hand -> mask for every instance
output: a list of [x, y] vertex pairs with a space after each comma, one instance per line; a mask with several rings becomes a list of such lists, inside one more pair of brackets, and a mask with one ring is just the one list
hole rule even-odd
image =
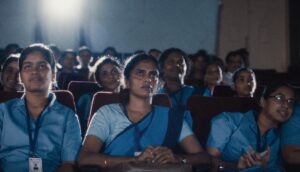
[[138, 162], [139, 161], [150, 163], [152, 162], [154, 158], [154, 154], [153, 153], [154, 147], [150, 146], [148, 146], [137, 158]]
[[248, 168], [254, 166], [260, 165], [262, 166], [266, 166], [270, 158], [270, 153], [271, 151], [269, 146], [266, 151], [263, 153], [259, 153], [254, 151], [252, 147], [250, 147], [248, 151], [248, 152], [241, 156], [238, 162], [237, 167], [239, 169], [243, 169]]
[[154, 156], [153, 163], [163, 164], [170, 163], [180, 163], [181, 161], [181, 159], [177, 156], [174, 155], [171, 149], [170, 149], [166, 147], [162, 147], [158, 146], [153, 149], [153, 154]]

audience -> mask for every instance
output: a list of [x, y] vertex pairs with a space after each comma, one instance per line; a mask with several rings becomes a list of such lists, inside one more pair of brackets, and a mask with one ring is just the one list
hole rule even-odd
[[256, 89], [256, 79], [255, 74], [252, 69], [248, 68], [240, 68], [234, 72], [233, 79], [233, 84], [234, 82], [233, 89], [234, 90], [235, 90], [237, 98], [238, 97], [253, 97], [254, 93]]
[[242, 67], [244, 67], [244, 63], [243, 59], [240, 55], [240, 54], [234, 51], [232, 51], [228, 53], [225, 60], [226, 62], [225, 72], [224, 77], [223, 83], [226, 85], [232, 86], [233, 84], [232, 79], [234, 71]]
[[1, 80], [2, 86], [1, 90], [3, 91], [12, 92], [21, 91], [22, 89], [22, 87], [20, 83], [19, 72], [19, 65], [18, 63], [20, 55], [18, 54], [11, 54], [4, 62], [2, 67], [1, 70], [2, 71], [1, 76]]
[[205, 93], [204, 91], [203, 96], [212, 96], [213, 92], [215, 86], [223, 84], [222, 83], [223, 77], [223, 73], [221, 67], [216, 63], [211, 63], [207, 65], [204, 77], [204, 81], [206, 88]]
[[199, 80], [204, 81], [204, 75], [207, 65], [209, 62], [209, 57], [206, 51], [204, 50], [199, 50], [196, 54], [192, 55], [191, 60], [191, 64], [192, 64], [191, 68], [191, 72], [189, 76], [187, 77], [190, 79]]
[[81, 144], [80, 126], [76, 115], [74, 111], [63, 105], [58, 102], [55, 95], [50, 90], [52, 82], [55, 80], [55, 61], [51, 50], [43, 44], [33, 44], [23, 50], [19, 60], [19, 65], [21, 80], [24, 86], [25, 90], [23, 97], [10, 100], [0, 104], [0, 138], [1, 142], [0, 149], [0, 166], [3, 171], [42, 171], [46, 172], [59, 171], [68, 171], [72, 170]]
[[[122, 69], [121, 65], [116, 58], [114, 58], [110, 56], [103, 56], [96, 62], [93, 76], [95, 80], [101, 87], [101, 91], [112, 92], [120, 92], [121, 87], [122, 73]], [[81, 125], [83, 129], [86, 129], [86, 126], [90, 110], [90, 107], [94, 92], [89, 92], [89, 93], [82, 95], [79, 99], [77, 103], [77, 106], [78, 114], [80, 114], [80, 119]]]
[[90, 64], [93, 59], [91, 50], [88, 47], [84, 46], [79, 48], [78, 57], [79, 65], [77, 65], [75, 69], [82, 77], [83, 75], [84, 80], [88, 81], [89, 79], [90, 81], [90, 74], [91, 76], [90, 69], [91, 68]]
[[[122, 104], [111, 104], [101, 107], [95, 114], [88, 129], [79, 157], [79, 165], [97, 164], [103, 168], [111, 167], [121, 163], [128, 163], [132, 162], [141, 163], [145, 163], [149, 162], [157, 164], [176, 163], [205, 164], [210, 162], [209, 157], [204, 152], [187, 123], [182, 116], [179, 121], [174, 121], [169, 118], [178, 117], [173, 114], [169, 113], [169, 108], [161, 106], [153, 106], [151, 102], [153, 93], [155, 92], [159, 77], [158, 64], [154, 57], [143, 54], [139, 54], [132, 57], [127, 61], [124, 73], [126, 84], [129, 90], [128, 99]], [[178, 141], [187, 154], [183, 156], [176, 155], [172, 152], [171, 148], [175, 146]], [[170, 124], [172, 128], [182, 128], [179, 130], [168, 130]], [[165, 139], [169, 137], [174, 139]], [[173, 135], [173, 137], [168, 136]]]
[[291, 118], [290, 118], [288, 122], [283, 125], [281, 133], [282, 145], [282, 153], [284, 161], [289, 164], [293, 164], [300, 165], [300, 104], [298, 103]]
[[251, 110], [245, 113], [239, 112], [224, 112], [214, 118], [211, 123], [211, 129], [207, 143], [207, 149], [208, 153], [216, 158], [214, 162], [224, 169], [250, 170], [257, 171], [265, 170], [274, 171], [281, 169], [279, 162], [280, 158], [279, 154], [280, 150], [279, 130], [280, 124], [286, 121], [290, 118], [293, 111], [295, 100], [295, 94], [292, 88], [285, 84], [276, 84], [267, 86], [265, 91], [260, 101], [260, 108], [258, 109]]
[[203, 94], [204, 90], [191, 86], [184, 85], [184, 79], [186, 74], [188, 61], [188, 58], [185, 52], [177, 48], [171, 48], [164, 51], [159, 59], [159, 63], [161, 74], [162, 79], [164, 83], [163, 88], [162, 88], [157, 92], [162, 93], [167, 93], [169, 96], [171, 100], [172, 104], [172, 106], [179, 106], [186, 107], [187, 101], [190, 96], [196, 94]]

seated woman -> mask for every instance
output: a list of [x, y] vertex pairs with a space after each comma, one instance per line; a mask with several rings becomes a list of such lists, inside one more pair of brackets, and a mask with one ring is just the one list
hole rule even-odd
[[181, 106], [186, 107], [188, 98], [192, 95], [196, 94], [200, 94], [202, 95], [204, 91], [204, 89], [202, 89], [191, 86], [184, 85], [184, 79], [186, 74], [188, 61], [188, 57], [187, 57], [186, 53], [179, 49], [175, 48], [170, 48], [163, 52], [160, 58], [159, 59], [159, 65], [160, 67], [162, 80], [164, 81], [164, 86], [157, 92], [162, 93], [167, 93], [170, 97], [172, 104], [172, 106]]
[[[101, 91], [112, 92], [118, 92], [120, 91], [122, 75], [121, 72], [122, 68], [120, 62], [119, 64], [118, 60], [110, 56], [106, 56], [102, 57], [96, 62], [94, 71], [93, 76], [94, 80], [101, 86]], [[91, 102], [94, 94], [94, 92], [90, 92], [90, 93], [85, 94], [80, 97], [76, 105], [77, 105], [78, 114], [80, 114], [80, 118], [82, 129], [86, 129], [87, 126], [86, 126], [90, 109]]]
[[1, 80], [2, 86], [1, 90], [3, 91], [12, 92], [21, 91], [22, 89], [22, 87], [20, 83], [19, 71], [19, 67], [18, 63], [20, 54], [11, 54], [4, 62], [1, 71], [2, 71], [1, 76]]
[[295, 100], [295, 94], [293, 90], [290, 86], [283, 84], [274, 84], [267, 87], [260, 101], [260, 108], [243, 113], [239, 112], [224, 112], [212, 119], [211, 129], [207, 143], [207, 147], [208, 153], [216, 158], [216, 163], [223, 168], [232, 168], [241, 170], [245, 169], [254, 171], [263, 168], [268, 169], [273, 171], [280, 170], [279, 164], [278, 163], [280, 147], [280, 143], [278, 131], [280, 124], [288, 120], [290, 117], [293, 111]]
[[286, 163], [291, 164], [299, 165], [300, 166], [300, 120], [300, 104], [298, 103], [291, 118], [290, 117], [289, 121], [284, 124], [281, 131], [282, 151], [283, 158]]
[[208, 64], [206, 69], [204, 77], [204, 81], [206, 86], [206, 88], [203, 94], [203, 96], [212, 96], [213, 91], [215, 86], [221, 84], [223, 79], [223, 72], [219, 64], [215, 63], [211, 63], [209, 64]]
[[[188, 163], [192, 164], [209, 163], [210, 159], [201, 147], [187, 123], [183, 118], [183, 114], [176, 122], [172, 119], [179, 117], [174, 114], [169, 112], [169, 108], [161, 106], [156, 106], [152, 105], [151, 101], [157, 85], [159, 76], [158, 67], [158, 63], [154, 57], [143, 54], [132, 56], [127, 62], [124, 72], [126, 85], [130, 91], [126, 102], [121, 104], [111, 104], [101, 107], [95, 114], [92, 119], [85, 138], [83, 144], [79, 157], [79, 165], [98, 165], [104, 168], [108, 168], [121, 163], [139, 162], [143, 163], [150, 162], [158, 164], [173, 163]], [[178, 142], [187, 153], [183, 156], [175, 155], [171, 150]], [[177, 131], [171, 130], [177, 128]]]
[[253, 97], [253, 95], [256, 89], [256, 79], [255, 74], [252, 69], [248, 68], [238, 68], [240, 69], [236, 70], [233, 76], [233, 81], [234, 85], [233, 86], [233, 90], [235, 90], [237, 98], [238, 97]]

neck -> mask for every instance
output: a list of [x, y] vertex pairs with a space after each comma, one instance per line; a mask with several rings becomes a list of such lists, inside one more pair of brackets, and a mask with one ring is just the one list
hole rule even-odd
[[178, 90], [183, 87], [183, 82], [182, 82], [179, 80], [165, 80], [165, 88], [167, 88], [168, 92], [171, 93], [172, 93]]
[[107, 88], [105, 89], [104, 87], [103, 91], [106, 91], [116, 93], [120, 92], [120, 87], [116, 87], [115, 89], [108, 89]]
[[[150, 112], [152, 107], [151, 106], [152, 97], [144, 99], [138, 97], [134, 95], [130, 94], [129, 101], [128, 106], [127, 104], [128, 114], [130, 116], [132, 114], [141, 118], [145, 116], [149, 112]], [[131, 112], [133, 113], [130, 113]]]
[[29, 111], [32, 118], [35, 119], [38, 117], [40, 111], [42, 111], [47, 104], [48, 102], [48, 98], [49, 92], [45, 93], [37, 92], [26, 92], [25, 95], [26, 101], [27, 103], [27, 107]]
[[275, 122], [269, 119], [264, 113], [265, 112], [261, 112], [258, 117], [257, 124], [260, 130], [261, 135], [265, 134], [265, 132], [272, 128], [276, 128], [278, 127], [278, 123]]

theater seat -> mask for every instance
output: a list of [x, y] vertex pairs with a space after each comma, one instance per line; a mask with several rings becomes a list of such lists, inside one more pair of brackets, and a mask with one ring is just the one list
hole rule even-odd
[[102, 89], [96, 82], [88, 81], [71, 81], [68, 86], [68, 90], [73, 94], [75, 102], [77, 102], [82, 95], [89, 93], [95, 93], [102, 90]]
[[[89, 117], [87, 127], [95, 112], [101, 107], [108, 104], [119, 103], [125, 102], [124, 101], [127, 95], [124, 93], [120, 93], [102, 92], [97, 92], [93, 97], [92, 103], [91, 105]], [[155, 105], [159, 105], [164, 106], [171, 107], [171, 102], [167, 94], [155, 94], [153, 97], [153, 104]]]
[[212, 118], [222, 112], [245, 112], [256, 107], [258, 107], [258, 104], [256, 100], [252, 98], [225, 97], [206, 97], [198, 95], [194, 95], [189, 98], [187, 106], [188, 106], [188, 109], [191, 113], [193, 120], [193, 130], [203, 147], [205, 147], [209, 132], [210, 128], [210, 122]]
[[237, 93], [233, 90], [232, 90], [230, 86], [224, 85], [218, 85], [214, 87], [213, 94], [214, 97], [232, 97]]
[[[75, 104], [74, 103], [74, 99], [72, 93], [68, 91], [62, 90], [56, 90], [52, 92], [55, 93], [56, 96], [58, 101], [59, 102], [64, 105], [70, 108], [76, 112]], [[7, 101], [14, 98], [19, 98], [25, 93], [23, 92], [10, 92], [0, 91], [0, 103]]]

